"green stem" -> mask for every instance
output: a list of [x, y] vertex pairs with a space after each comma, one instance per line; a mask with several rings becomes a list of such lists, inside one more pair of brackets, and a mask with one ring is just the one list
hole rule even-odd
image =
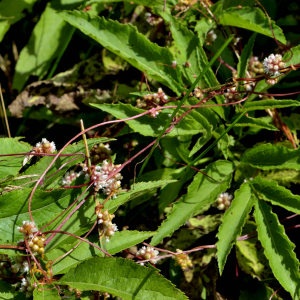
[[244, 111], [227, 129], [220, 135], [218, 139], [217, 139], [204, 151], [196, 158], [191, 162], [188, 164], [185, 170], [186, 171], [197, 161], [200, 159], [214, 147], [216, 147], [215, 146], [223, 136], [229, 132], [239, 120], [243, 117], [246, 112], [247, 111]]
[[203, 77], [212, 65], [217, 59], [221, 54], [223, 51], [231, 41], [233, 39], [233, 35], [227, 39], [227, 40], [211, 60], [205, 67], [202, 72], [197, 78], [195, 81], [186, 93], [174, 111], [171, 117], [169, 118], [160, 134], [159, 135], [155, 143], [151, 149], [149, 154], [143, 164], [139, 173], [137, 180], [138, 180], [147, 164], [151, 156], [159, 142], [165, 132], [169, 127], [172, 122], [173, 119], [176, 115], [181, 107], [187, 99], [192, 91], [193, 91], [198, 83]]

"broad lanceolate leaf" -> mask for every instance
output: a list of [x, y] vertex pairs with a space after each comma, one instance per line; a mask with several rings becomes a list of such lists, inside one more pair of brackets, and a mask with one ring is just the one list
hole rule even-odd
[[[247, 116], [248, 117], [244, 116], [234, 125], [237, 127], [248, 127], [246, 126], [252, 127], [256, 127], [260, 128], [274, 131], [278, 131], [278, 130], [274, 125], [266, 123], [266, 122], [258, 118], [254, 118]], [[230, 125], [228, 124], [227, 124], [228, 126]], [[232, 121], [234, 121], [233, 119]]]
[[285, 290], [289, 291], [293, 299], [299, 299], [299, 285], [300, 281], [299, 268], [299, 263], [294, 252], [295, 245], [289, 240], [285, 233], [284, 227], [279, 222], [276, 214], [271, 211], [271, 207], [264, 202], [265, 201], [258, 200], [255, 205], [255, 210], [254, 212], [255, 220], [258, 225], [257, 232], [258, 230], [258, 237], [262, 244], [265, 250], [265, 254], [268, 259], [274, 275]]
[[291, 194], [291, 191], [281, 186], [275, 181], [263, 179], [261, 177], [257, 177], [251, 182], [256, 191], [260, 193], [263, 198], [268, 201], [275, 205], [278, 205], [290, 211], [300, 214], [300, 196]]
[[96, 257], [82, 263], [74, 269], [72, 269], [60, 279], [59, 284], [66, 284], [72, 288], [76, 288], [82, 291], [87, 290], [94, 290], [103, 292], [107, 292], [115, 296], [120, 297], [125, 300], [170, 300], [177, 299], [175, 300], [187, 299], [187, 297], [180, 291], [175, 288], [169, 281], [152, 269], [141, 266], [131, 260], [110, 257], [100, 258]]
[[[70, 219], [61, 229], [62, 230], [80, 236], [85, 233], [89, 230], [96, 220], [95, 207], [95, 203], [91, 196], [77, 211], [76, 211]], [[131, 186], [131, 190], [127, 192], [122, 192], [116, 199], [112, 199], [105, 204], [105, 209], [108, 209], [109, 213], [115, 212], [118, 208], [120, 206], [127, 202], [132, 200], [146, 193], [150, 190], [156, 189], [161, 186], [175, 181], [173, 180], [161, 180], [163, 181], [149, 182], [142, 182], [135, 184]], [[76, 239], [67, 235], [61, 234], [57, 234], [53, 239], [47, 246], [48, 251], [52, 250], [58, 245], [60, 246], [66, 244], [73, 244]], [[58, 225], [62, 222], [71, 211], [74, 208], [72, 207], [50, 225], [46, 230], [55, 230]], [[102, 203], [107, 195], [101, 195]], [[59, 214], [53, 214], [52, 220], [53, 219]]]
[[[0, 157], [0, 182], [6, 178], [7, 176], [11, 175], [13, 176], [17, 174], [18, 172], [22, 167], [22, 163], [24, 159], [23, 155], [19, 156], [4, 156]], [[1, 138], [0, 147], [0, 155], [9, 154], [24, 153], [28, 153], [32, 148], [30, 145], [24, 142], [21, 142], [17, 141], [21, 138]]]
[[122, 193], [115, 199], [107, 202], [105, 205], [105, 209], [108, 209], [109, 213], [112, 213], [116, 211], [120, 205], [122, 205], [127, 202], [142, 195], [147, 192], [147, 191], [152, 190], [161, 186], [169, 184], [174, 183], [177, 181], [175, 180], [162, 180], [158, 181], [140, 182], [132, 185], [130, 190], [128, 192]]
[[263, 100], [252, 102], [247, 102], [243, 107], [244, 110], [249, 111], [262, 110], [276, 108], [292, 107], [300, 105], [299, 101], [291, 100], [283, 100], [272, 99], [268, 100]]
[[[103, 252], [89, 244], [83, 241], [76, 249], [71, 252], [71, 254], [53, 264], [53, 275], [66, 273], [84, 260], [88, 259], [96, 255], [99, 256], [103, 256]], [[130, 231], [126, 231], [116, 232], [114, 236], [110, 239], [109, 243], [105, 243], [105, 249], [109, 254], [114, 255], [119, 252], [123, 250], [131, 247], [137, 244], [142, 242], [156, 233], [154, 232], [150, 232]], [[79, 243], [79, 239], [73, 244], [61, 245], [61, 246], [51, 251], [46, 253], [48, 260], [53, 260], [63, 255], [74, 247]], [[86, 239], [95, 244], [99, 246], [99, 235], [95, 236], [92, 236]]]
[[173, 68], [163, 65], [164, 64], [171, 66], [174, 59], [171, 53], [168, 49], [160, 47], [156, 44], [152, 43], [144, 36], [136, 31], [138, 30], [130, 24], [124, 25], [112, 20], [107, 20], [104, 18], [96, 17], [91, 19], [88, 13], [73, 11], [65, 11], [58, 13], [62, 18], [101, 44], [106, 48], [112, 52], [123, 58], [135, 67], [151, 76], [153, 78], [169, 87], [179, 95], [182, 89], [179, 83], [180, 82], [179, 71], [173, 69]]
[[[64, 173], [71, 167], [75, 165], [84, 161], [85, 157], [79, 155], [75, 156], [71, 156], [59, 157], [52, 166], [44, 177], [52, 176], [44, 179], [42, 189], [48, 189], [56, 187], [59, 180]], [[54, 159], [54, 156], [45, 156], [36, 163], [27, 169], [22, 175], [42, 175], [42, 174]], [[82, 140], [77, 143], [74, 143], [66, 147], [62, 154], [68, 154], [81, 153], [85, 154], [85, 146], [83, 140]], [[88, 148], [91, 149], [94, 144], [101, 143], [105, 143], [114, 139], [102, 138], [95, 138], [89, 139], [87, 141]], [[29, 177], [25, 179], [16, 180], [16, 185], [20, 185], [33, 180], [33, 179], [37, 179], [41, 176], [37, 176], [33, 177]], [[35, 182], [26, 185], [26, 187], [32, 187], [37, 183]], [[62, 165], [68, 163], [64, 166]], [[59, 167], [61, 169], [58, 171]]]
[[[268, 18], [264, 14], [259, 8], [255, 7], [242, 7], [241, 9], [231, 8], [222, 11], [220, 15], [215, 15], [219, 21], [221, 25], [234, 26], [250, 30], [267, 36], [273, 39], [273, 35], [270, 27]], [[281, 43], [286, 44], [286, 40], [282, 31], [275, 23], [276, 22], [272, 21], [272, 26], [276, 39], [280, 41]]]
[[237, 237], [241, 234], [242, 228], [244, 225], [249, 212], [254, 204], [255, 198], [251, 194], [251, 188], [249, 183], [244, 183], [239, 190], [235, 191], [235, 197], [230, 207], [226, 212], [222, 220], [222, 224], [219, 228], [219, 231], [217, 235], [218, 239], [217, 245], [217, 255], [220, 273], [222, 274], [225, 263], [228, 256], [232, 247], [236, 242]]
[[241, 158], [241, 162], [245, 164], [249, 164], [254, 167], [265, 170], [276, 169], [291, 169], [300, 170], [300, 163], [299, 159], [300, 153], [300, 149], [295, 150], [286, 148], [282, 146], [278, 146], [270, 144], [264, 144], [253, 148], [246, 151]]
[[[251, 55], [255, 40], [257, 34], [255, 33], [254, 33], [249, 40], [242, 52], [237, 66], [237, 78], [244, 78], [246, 77], [246, 73], [249, 60], [251, 56]], [[240, 90], [244, 90], [244, 89], [240, 84], [238, 88]]]
[[[28, 202], [31, 191], [31, 189], [19, 189], [3, 194], [0, 198], [0, 240], [4, 241], [15, 242], [21, 239], [24, 235], [17, 230], [17, 227], [22, 225], [22, 221], [30, 220], [28, 210]], [[32, 199], [31, 212], [37, 226], [48, 221], [55, 214], [60, 212], [70, 204], [82, 193], [82, 189], [70, 189], [64, 190], [60, 189], [49, 192], [40, 191], [40, 190], [35, 191]]]
[[225, 134], [220, 140], [221, 133], [222, 135], [225, 130], [225, 129], [224, 125], [220, 125], [213, 133], [213, 136], [217, 139], [219, 139], [217, 144], [218, 148], [220, 149], [223, 154], [226, 160], [228, 157], [228, 155], [229, 141], [230, 143], [228, 134]]
[[[185, 75], [191, 85], [195, 80], [193, 74], [199, 75], [203, 70], [208, 63], [207, 57], [197, 36], [185, 26], [184, 26], [174, 17], [169, 14], [160, 12], [160, 14], [164, 20], [170, 24], [171, 33], [178, 51], [178, 55], [177, 62], [181, 70]], [[212, 70], [210, 68], [203, 77], [203, 83], [198, 85], [204, 86], [213, 87], [219, 84]], [[191, 63], [191, 66], [187, 69], [182, 67], [182, 64], [187, 62]], [[223, 98], [217, 95], [219, 101], [221, 101]]]
[[172, 213], [168, 214], [166, 219], [158, 230], [157, 235], [152, 238], [151, 245], [155, 246], [165, 237], [169, 236], [189, 219], [196, 211], [201, 209], [205, 205], [213, 203], [219, 194], [225, 191], [229, 186], [234, 168], [233, 164], [227, 161], [221, 161], [221, 160], [210, 164], [202, 171], [216, 180], [216, 182], [199, 172], [195, 177], [193, 181], [188, 188], [188, 193], [181, 198], [178, 202], [174, 204]]
[[42, 289], [35, 288], [33, 292], [33, 296], [34, 300], [60, 300], [61, 298], [59, 294], [58, 289], [54, 286], [56, 285], [44, 285]]
[[[145, 136], [158, 136], [163, 128], [167, 119], [169, 114], [174, 111], [169, 109], [163, 109], [156, 118], [151, 118], [146, 115], [126, 122], [134, 131], [139, 133]], [[205, 130], [202, 125], [203, 122], [207, 123], [207, 121], [201, 114], [196, 111], [193, 111], [182, 120], [167, 136], [189, 135], [193, 135]], [[119, 104], [91, 104], [91, 106], [96, 107], [113, 115], [119, 119], [126, 119], [137, 115], [146, 111], [135, 107], [129, 104], [117, 103]], [[187, 109], [180, 109], [180, 112], [183, 113]]]
[[13, 300], [15, 295], [14, 296], [15, 291], [15, 287], [11, 284], [5, 281], [0, 280], [0, 299], [3, 300]]
[[13, 83], [13, 87], [19, 91], [21, 91], [29, 77], [31, 75], [37, 76], [41, 78], [46, 74], [50, 67], [52, 60], [56, 58], [59, 52], [59, 46], [61, 45], [61, 41], [66, 38], [71, 28], [70, 26], [66, 27], [67, 23], [55, 13], [49, 4], [48, 4], [39, 21], [36, 25], [33, 31], [29, 42], [22, 50], [16, 66]]
[[23, 13], [24, 10], [30, 10], [36, 1], [37, 0], [29, 0], [25, 1], [15, 0], [2, 0], [0, 3], [0, 42], [1, 42], [6, 32], [7, 32], [11, 25], [15, 23], [25, 16]]

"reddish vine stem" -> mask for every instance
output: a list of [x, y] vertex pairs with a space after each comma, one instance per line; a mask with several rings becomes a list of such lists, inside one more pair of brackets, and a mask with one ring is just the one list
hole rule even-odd
[[109, 253], [102, 249], [98, 246], [91, 242], [81, 237], [75, 235], [71, 233], [63, 231], [52, 230], [45, 232], [44, 233], [44, 234], [57, 233], [59, 233], [69, 235], [76, 238], [81, 240], [93, 246], [102, 252], [110, 257], [111, 257], [113, 256], [109, 254]]
[[[61, 223], [57, 228], [56, 231], [59, 231], [63, 226], [71, 217], [85, 202], [93, 193], [93, 191], [90, 191], [90, 193], [75, 207]], [[51, 240], [55, 237], [56, 233], [53, 233], [47, 240], [44, 244], [44, 246], [47, 246]], [[83, 194], [93, 185], [94, 181], [88, 186], [88, 188], [79, 196], [79, 200]]]

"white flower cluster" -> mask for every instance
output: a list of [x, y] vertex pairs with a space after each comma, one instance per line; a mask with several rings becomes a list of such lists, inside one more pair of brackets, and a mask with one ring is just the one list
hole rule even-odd
[[[146, 247], [144, 246], [135, 254], [138, 256], [142, 257], [144, 261], [145, 260], [146, 260], [157, 257], [159, 255], [159, 251], [156, 250], [150, 247]], [[158, 260], [159, 259], [152, 259], [150, 262], [154, 264], [156, 264]], [[141, 263], [141, 265], [144, 265], [144, 263]]]
[[53, 142], [50, 143], [47, 139], [43, 138], [42, 140], [43, 141], [36, 144], [36, 148], [35, 149], [37, 153], [47, 153], [49, 154], [55, 152], [56, 148], [55, 143]]
[[202, 87], [196, 87], [193, 92], [194, 96], [197, 98], [203, 99], [203, 94], [201, 88]]
[[272, 76], [273, 75], [277, 76], [280, 75], [279, 70], [285, 67], [285, 63], [283, 62], [282, 61], [282, 56], [279, 54], [273, 55], [275, 54], [271, 54], [269, 57], [265, 58], [263, 64], [264, 72], [267, 74]]
[[20, 232], [29, 235], [27, 236], [31, 238], [33, 237], [33, 233], [37, 232], [38, 230], [38, 229], [35, 224], [34, 222], [27, 221], [23, 221], [23, 225], [21, 227], [17, 227], [17, 228], [19, 231]]
[[276, 84], [277, 82], [277, 78], [270, 78], [266, 80], [266, 83], [271, 86]]
[[[95, 181], [94, 186], [95, 190], [98, 191], [102, 189], [104, 194], [109, 195], [113, 192], [117, 191], [120, 188], [121, 184], [121, 179], [123, 178], [120, 173], [116, 173], [111, 178], [110, 175], [116, 171], [121, 165], [115, 165], [110, 163], [105, 160], [104, 160], [102, 164], [102, 166], [97, 166], [91, 170], [91, 176], [88, 172], [88, 167], [84, 164], [82, 165], [83, 169], [83, 171], [87, 174], [84, 176], [89, 177], [90, 175], [91, 180]], [[112, 197], [112, 198], [116, 198], [116, 197], [115, 193]]]
[[[146, 109], [148, 107], [153, 107], [153, 102], [157, 104], [162, 105], [166, 103], [168, 101], [169, 97], [165, 94], [161, 88], [158, 88], [158, 89], [157, 93], [152, 93], [144, 95], [142, 100], [138, 99], [137, 98], [136, 107], [138, 108], [142, 108]], [[173, 67], [174, 62], [177, 62], [175, 61], [171, 63]]]
[[77, 178], [82, 174], [81, 172], [77, 173], [75, 173], [72, 169], [70, 172], [66, 172], [64, 177], [62, 179], [62, 185], [65, 186], [70, 186], [73, 180]]
[[29, 272], [29, 265], [27, 259], [27, 257], [20, 256], [16, 256], [15, 259], [16, 263], [12, 265], [10, 270], [11, 270], [12, 273], [16, 273], [21, 272], [22, 274], [26, 272]]
[[230, 207], [233, 196], [226, 192], [225, 193], [221, 193], [218, 197], [216, 201], [216, 202], [212, 205], [218, 208], [220, 210], [226, 210]]
[[30, 281], [30, 277], [25, 277], [27, 278], [22, 278], [21, 280], [21, 284], [20, 291], [24, 293], [25, 293], [25, 294], [27, 298], [33, 295], [33, 290], [35, 289], [31, 286]]
[[234, 87], [226, 90], [228, 91], [225, 94], [224, 92], [225, 99], [225, 103], [230, 103], [239, 101], [241, 99], [240, 94], [236, 92], [236, 87]]

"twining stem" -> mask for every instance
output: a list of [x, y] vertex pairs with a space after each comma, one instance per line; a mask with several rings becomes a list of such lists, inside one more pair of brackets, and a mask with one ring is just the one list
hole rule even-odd
[[[71, 217], [85, 202], [93, 193], [93, 191], [90, 191], [90, 193], [75, 207], [61, 223], [57, 228], [56, 231], [60, 230], [63, 226]], [[51, 240], [53, 239], [56, 234], [57, 233], [53, 233], [47, 240], [44, 244], [44, 246], [48, 245]], [[94, 181], [88, 186], [88, 187], [79, 197], [79, 198], [93, 185]]]
[[164, 127], [159, 135], [148, 156], [144, 162], [139, 173], [137, 180], [138, 180], [141, 175], [157, 145], [167, 129], [171, 124], [173, 119], [176, 115], [181, 107], [187, 99], [192, 91], [193, 91], [198, 83], [203, 77], [212, 65], [216, 60], [231, 41], [233, 38], [233, 36], [230, 36], [227, 40], [212, 59], [208, 65], [206, 65], [202, 72], [199, 75], [195, 81], [192, 85], [188, 90], [176, 108], [171, 116], [167, 121]]
[[[85, 147], [86, 153], [86, 155], [87, 163], [90, 174], [91, 176], [91, 171], [90, 169], [91, 165], [90, 154], [87, 142], [86, 135], [87, 134], [83, 133], [82, 135]], [[84, 132], [84, 127], [83, 121], [81, 118], [80, 123], [81, 127], [81, 131]]]

